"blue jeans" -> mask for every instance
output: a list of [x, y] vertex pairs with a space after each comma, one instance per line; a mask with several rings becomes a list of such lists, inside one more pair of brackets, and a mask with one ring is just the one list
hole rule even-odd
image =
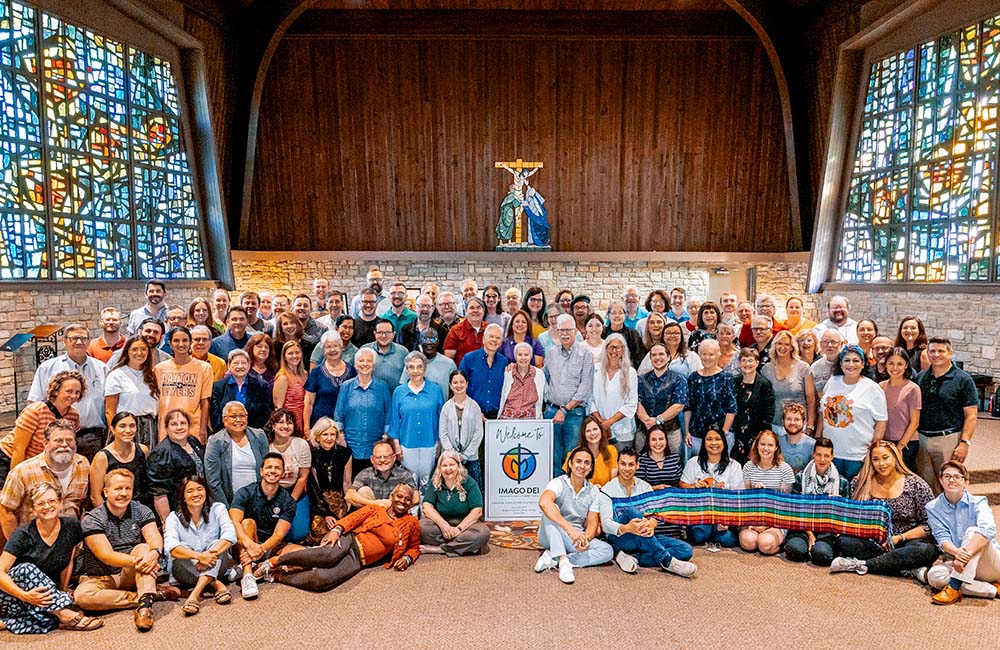
[[[553, 478], [557, 477], [564, 473], [562, 467], [568, 453], [578, 445], [581, 424], [586, 414], [584, 407], [580, 406], [566, 412], [563, 423], [553, 422]], [[549, 406], [545, 411], [544, 415], [545, 419], [552, 419], [558, 410], [556, 406]]]
[[572, 566], [578, 568], [603, 564], [611, 561], [614, 552], [611, 546], [599, 539], [592, 539], [586, 551], [578, 551], [567, 533], [560, 527], [546, 520], [541, 521], [539, 540], [540, 545], [548, 550], [553, 558], [568, 557]]
[[[656, 535], [648, 537], [627, 533], [622, 535], [607, 535], [607, 541], [615, 550], [635, 555], [639, 566], [646, 567], [667, 566], [673, 558], [685, 561], [689, 560], [693, 555], [692, 547], [684, 541], [664, 535]], [[630, 507], [621, 510], [616, 517], [616, 521], [623, 524], [642, 516], [638, 509]]]
[[736, 546], [738, 542], [738, 538], [733, 529], [728, 527], [722, 531], [718, 530], [717, 525], [713, 524], [707, 525], [697, 525], [688, 527], [688, 537], [693, 545], [702, 544], [708, 542], [714, 542], [725, 548], [732, 548]]
[[863, 465], [863, 461], [857, 461], [835, 458], [833, 462], [841, 477], [845, 478], [849, 483], [860, 471]]
[[310, 504], [307, 492], [304, 492], [297, 502], [296, 513], [291, 523], [291, 527], [287, 536], [288, 541], [297, 543], [301, 541], [309, 534], [311, 525]]

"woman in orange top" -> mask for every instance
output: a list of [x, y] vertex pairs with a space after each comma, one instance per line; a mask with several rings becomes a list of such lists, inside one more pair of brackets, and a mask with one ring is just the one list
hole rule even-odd
[[817, 323], [803, 317], [803, 303], [801, 299], [795, 296], [791, 296], [786, 302], [786, 319], [783, 324], [790, 330], [794, 336], [805, 330], [815, 328]]
[[[596, 486], [601, 487], [617, 475], [618, 451], [610, 442], [610, 432], [602, 427], [600, 421], [593, 415], [588, 415], [582, 422], [579, 436], [578, 447], [584, 447], [590, 450], [594, 457], [593, 476], [588, 480]], [[563, 465], [563, 471], [569, 474], [569, 453]]]
[[44, 432], [47, 425], [57, 419], [64, 418], [70, 420], [77, 429], [79, 425], [79, 414], [73, 406], [82, 398], [86, 391], [86, 380], [80, 372], [75, 370], [58, 372], [48, 383], [46, 401], [33, 403], [22, 410], [15, 423], [15, 428], [0, 441], [0, 486], [5, 481], [9, 471], [23, 461], [37, 455], [43, 451], [45, 446]]

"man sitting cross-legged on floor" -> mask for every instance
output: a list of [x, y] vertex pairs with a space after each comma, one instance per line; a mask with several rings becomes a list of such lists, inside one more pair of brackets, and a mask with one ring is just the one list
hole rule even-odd
[[967, 489], [969, 473], [964, 465], [956, 461], [947, 461], [940, 467], [939, 478], [943, 493], [927, 504], [926, 509], [931, 530], [942, 551], [951, 558], [930, 568], [926, 574], [926, 581], [939, 592], [932, 597], [933, 604], [947, 605], [961, 600], [963, 595], [986, 598], [997, 598], [1000, 585], [1000, 546], [996, 539], [996, 526], [994, 517], [986, 497], [971, 495]]
[[77, 605], [86, 610], [104, 611], [135, 607], [135, 625], [139, 631], [148, 631], [153, 626], [152, 603], [156, 597], [174, 600], [180, 597], [180, 590], [167, 584], [157, 586], [156, 577], [159, 571], [159, 558], [163, 548], [163, 539], [157, 527], [155, 514], [150, 508], [132, 500], [134, 476], [130, 470], [118, 468], [105, 474], [104, 504], [82, 516], [81, 526], [85, 544], [82, 562], [82, 575], [74, 596]]
[[384, 568], [404, 571], [412, 565], [420, 555], [420, 524], [416, 517], [409, 513], [414, 496], [414, 488], [402, 482], [392, 490], [389, 507], [376, 504], [366, 506], [338, 520], [332, 531], [324, 536], [319, 546], [288, 551], [262, 565], [257, 574], [263, 578], [314, 592], [324, 592], [332, 589], [356, 575], [364, 568], [385, 560]]
[[625, 498], [651, 492], [653, 487], [635, 476], [638, 465], [638, 453], [634, 448], [628, 447], [618, 452], [618, 475], [601, 488], [600, 507], [601, 524], [609, 544], [617, 551], [616, 560], [618, 566], [628, 573], [636, 572], [636, 565], [646, 567], [660, 567], [664, 570], [685, 577], [690, 577], [696, 572], [697, 566], [689, 561], [692, 556], [692, 547], [684, 541], [663, 535], [655, 535], [656, 519], [645, 518], [634, 508], [627, 509], [616, 518], [613, 513], [612, 498]]

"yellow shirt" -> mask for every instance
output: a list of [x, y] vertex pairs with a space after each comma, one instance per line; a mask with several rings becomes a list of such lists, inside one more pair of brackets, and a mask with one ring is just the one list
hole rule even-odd
[[[618, 451], [613, 445], [609, 445], [609, 458], [606, 462], [600, 454], [595, 459], [595, 464], [593, 476], [588, 480], [596, 486], [602, 487], [613, 478], [612, 471], [617, 469], [618, 455]], [[569, 474], [569, 454], [568, 452], [562, 469]]]
[[786, 319], [782, 324], [786, 326], [793, 335], [796, 336], [802, 331], [815, 328], [817, 323], [803, 317], [796, 326], [792, 327]]

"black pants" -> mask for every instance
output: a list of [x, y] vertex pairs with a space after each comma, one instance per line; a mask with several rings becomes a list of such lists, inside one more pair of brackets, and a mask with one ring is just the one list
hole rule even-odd
[[939, 549], [935, 544], [922, 540], [912, 540], [904, 542], [888, 551], [880, 544], [873, 540], [841, 535], [837, 544], [838, 556], [854, 558], [866, 561], [869, 573], [880, 575], [900, 575], [901, 572], [931, 566], [939, 556]]
[[817, 534], [812, 550], [808, 549], [808, 540], [807, 533], [803, 531], [789, 531], [784, 544], [784, 549], [788, 560], [795, 562], [806, 562], [810, 560], [817, 566], [827, 567], [831, 565], [835, 552], [837, 538], [834, 534], [824, 533]]
[[341, 537], [335, 545], [314, 547], [288, 553], [281, 556], [281, 564], [290, 567], [302, 567], [306, 570], [281, 576], [277, 582], [313, 592], [324, 592], [332, 589], [359, 573], [362, 567], [354, 536], [349, 533]]
[[88, 428], [81, 428], [76, 433], [77, 453], [85, 457], [91, 463], [95, 456], [105, 445], [105, 438], [106, 432], [103, 427], [92, 427]]

